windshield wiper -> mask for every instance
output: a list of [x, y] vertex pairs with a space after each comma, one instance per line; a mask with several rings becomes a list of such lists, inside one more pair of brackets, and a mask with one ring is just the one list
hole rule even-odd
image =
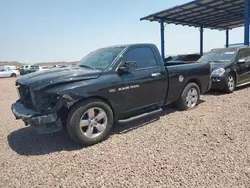
[[81, 67], [92, 69], [96, 70], [95, 69], [95, 68], [87, 65], [78, 65]]

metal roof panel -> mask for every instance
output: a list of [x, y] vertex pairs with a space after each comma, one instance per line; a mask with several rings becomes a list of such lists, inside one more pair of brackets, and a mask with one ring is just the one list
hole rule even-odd
[[140, 19], [143, 20], [158, 21], [163, 20], [167, 23], [179, 24], [184, 25], [197, 27], [202, 25], [204, 28], [217, 29], [221, 30], [224, 29], [230, 29], [238, 27], [244, 25], [244, 0], [195, 0], [188, 3], [170, 8], [150, 15]]

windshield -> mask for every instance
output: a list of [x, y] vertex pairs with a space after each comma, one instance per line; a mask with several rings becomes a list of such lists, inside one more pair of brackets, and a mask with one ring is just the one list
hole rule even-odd
[[124, 48], [122, 47], [111, 47], [109, 48], [98, 49], [98, 50], [92, 52], [82, 59], [78, 64], [80, 67], [84, 67], [96, 69], [105, 69], [111, 65], [111, 64], [121, 52]]
[[203, 56], [197, 61], [200, 62], [229, 62], [227, 61], [233, 62], [235, 60], [237, 53], [238, 52], [234, 49], [221, 49], [223, 50], [218, 50], [209, 52]]

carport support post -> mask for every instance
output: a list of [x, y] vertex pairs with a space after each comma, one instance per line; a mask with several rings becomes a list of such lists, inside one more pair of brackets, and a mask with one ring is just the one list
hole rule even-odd
[[161, 55], [164, 62], [165, 56], [165, 41], [164, 37], [165, 39], [164, 32], [164, 20], [161, 20], [160, 23], [161, 37]]
[[229, 29], [227, 29], [226, 32], [226, 48], [230, 47], [229, 46]]
[[245, 0], [244, 11], [244, 33], [245, 31], [244, 36], [244, 45], [250, 46], [249, 45], [249, 2], [250, 0]]
[[200, 54], [202, 57], [203, 53], [203, 35], [204, 29], [202, 25], [200, 28]]

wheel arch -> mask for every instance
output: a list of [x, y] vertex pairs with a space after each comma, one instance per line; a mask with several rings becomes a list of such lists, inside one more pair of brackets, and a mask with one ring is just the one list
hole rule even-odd
[[199, 80], [195, 78], [193, 78], [189, 79], [186, 83], [186, 84], [184, 88], [190, 83], [194, 83], [197, 84], [200, 90], [201, 93], [202, 86]]
[[99, 96], [91, 96], [89, 97], [85, 97], [78, 100], [73, 104], [69, 107], [69, 111], [76, 105], [81, 102], [88, 100], [95, 100], [93, 99], [99, 100], [105, 103], [111, 108], [114, 118], [115, 120], [117, 116], [114, 105], [112, 105], [112, 103], [107, 99], [103, 97]]
[[234, 76], [235, 80], [236, 83], [235, 83], [237, 86], [238, 79], [237, 74], [235, 70], [233, 70], [230, 72], [228, 73], [231, 74]]
[[16, 73], [11, 73], [10, 77], [16, 77], [17, 76]]

